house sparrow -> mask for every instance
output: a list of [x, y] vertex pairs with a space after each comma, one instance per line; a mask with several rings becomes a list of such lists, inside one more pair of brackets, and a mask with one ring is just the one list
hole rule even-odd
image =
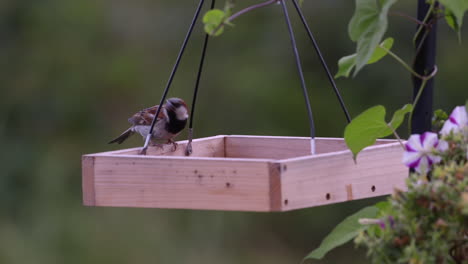
[[[158, 116], [151, 138], [151, 145], [156, 146], [162, 146], [155, 141], [164, 141], [168, 144], [173, 143], [175, 152], [177, 145], [173, 140], [185, 127], [188, 119], [188, 112], [186, 104], [181, 98], [169, 98], [163, 106]], [[154, 117], [159, 107], [159, 105], [154, 106], [140, 111], [127, 120], [132, 124], [132, 126], [115, 139], [109, 142], [109, 144], [114, 143], [120, 144], [136, 132], [140, 134], [145, 139], [148, 135]]]

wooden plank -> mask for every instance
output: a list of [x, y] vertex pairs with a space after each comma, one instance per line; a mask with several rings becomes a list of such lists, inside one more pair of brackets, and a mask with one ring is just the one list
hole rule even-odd
[[269, 185], [270, 193], [269, 197], [270, 203], [270, 211], [281, 211], [282, 209], [282, 205], [283, 199], [282, 201], [281, 180], [281, 164], [279, 163], [270, 163], [269, 166]]
[[95, 206], [103, 206], [198, 209], [253, 211], [271, 211], [269, 180], [269, 160], [261, 160], [210, 158], [164, 157], [128, 155], [101, 155], [95, 157]]
[[226, 136], [225, 145], [226, 157], [235, 158], [258, 158], [279, 159], [283, 159], [301, 156], [310, 154], [310, 138], [290, 137], [250, 136], [231, 135], [233, 136]]
[[283, 166], [281, 177], [283, 207], [284, 211], [340, 202], [391, 194], [395, 188], [405, 190], [405, 180], [408, 175], [408, 170], [401, 161], [403, 151], [399, 143], [392, 143], [367, 148], [359, 154], [357, 164], [353, 162], [351, 151], [344, 151], [279, 161]]
[[94, 166], [95, 158], [92, 156], [86, 156], [86, 155], [82, 157], [82, 184], [83, 200], [83, 204], [87, 206], [94, 206], [95, 204], [95, 190], [94, 185], [95, 177]]
[[[224, 135], [219, 135], [217, 136], [195, 139], [192, 142], [193, 152], [191, 157], [224, 157]], [[147, 151], [147, 155], [153, 155], [157, 156], [161, 155], [168, 156], [185, 156], [185, 151], [188, 140], [184, 140], [182, 141], [178, 141], [178, 146], [176, 151], [173, 151], [173, 147], [172, 144], [164, 144], [162, 148], [156, 147], [149, 147]], [[137, 147], [139, 148], [134, 148], [112, 151], [93, 154], [94, 155], [106, 156], [109, 155], [137, 155], [141, 149], [141, 147]]]
[[[226, 136], [225, 143], [226, 157], [257, 158], [284, 159], [310, 155], [310, 137], [291, 137], [269, 136], [252, 136], [232, 135], [230, 136]], [[316, 153], [319, 154], [346, 150], [348, 149], [343, 138], [318, 138], [316, 140]], [[397, 141], [384, 139], [376, 141], [376, 145], [392, 143]]]

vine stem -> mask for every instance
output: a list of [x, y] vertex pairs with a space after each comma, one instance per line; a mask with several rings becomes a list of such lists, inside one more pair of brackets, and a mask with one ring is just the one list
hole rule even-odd
[[279, 2], [279, 0], [270, 0], [268, 1], [254, 5], [251, 6], [243, 9], [229, 17], [227, 20], [229, 22], [244, 14], [256, 9], [273, 4], [277, 2]]
[[382, 48], [384, 50], [392, 57], [398, 62], [406, 69], [412, 74], [418, 78], [422, 80], [428, 77], [424, 76], [423, 76], [414, 71], [406, 62], [397, 55], [390, 50], [382, 46], [379, 47]]
[[424, 76], [426, 77], [422, 79], [422, 82], [417, 94], [414, 100], [413, 104], [413, 108], [409, 115], [408, 122], [409, 135], [410, 133], [411, 135], [411, 128], [413, 113], [415, 107], [419, 101], [420, 98], [427, 84], [427, 82], [437, 74], [438, 70], [437, 66], [435, 66], [433, 72], [428, 76]]
[[[431, 74], [426, 76], [421, 75], [414, 71], [412, 67], [411, 67], [405, 62], [397, 55], [388, 49], [380, 45], [380, 47], [384, 50], [392, 57], [397, 61], [406, 69], [412, 74], [418, 78], [422, 80], [422, 82], [415, 99], [413, 103], [413, 108], [409, 114], [408, 123], [408, 127], [410, 131], [409, 134], [411, 134], [411, 128], [412, 118], [415, 106], [416, 106], [426, 86], [428, 81], [434, 77], [437, 73], [438, 72], [438, 68], [439, 67], [435, 66]], [[400, 144], [402, 144], [399, 137], [396, 133], [396, 131], [392, 129], [393, 130], [395, 135], [400, 142]]]
[[[423, 21], [422, 20], [423, 25], [427, 25], [429, 19], [430, 19], [432, 11], [433, 11], [435, 6], [436, 2], [437, 1], [433, 0], [425, 17]], [[418, 37], [422, 31], [425, 27], [421, 25], [418, 29], [414, 37], [413, 38], [413, 43], [415, 44]]]
[[422, 26], [427, 27], [428, 25], [409, 15], [401, 12], [391, 12], [388, 14], [395, 16], [401, 17], [413, 22], [417, 24]]
[[403, 145], [403, 141], [399, 135], [393, 127], [389, 124], [386, 125], [392, 130], [392, 131], [394, 135], [397, 139], [404, 151], [405, 149], [406, 151], [406, 148], [404, 144]]
[[217, 26], [213, 31], [212, 29], [211, 35], [219, 31], [222, 26], [224, 26], [233, 20], [242, 15], [256, 9], [264, 7], [269, 5], [274, 4], [280, 1], [281, 0], [268, 0], [268, 1], [254, 5], [250, 6], [239, 11], [232, 15], [224, 21]]

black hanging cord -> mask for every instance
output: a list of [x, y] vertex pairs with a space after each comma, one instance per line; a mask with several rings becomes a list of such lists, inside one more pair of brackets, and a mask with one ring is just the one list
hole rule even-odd
[[140, 153], [145, 155], [147, 149], [157, 120], [157, 116], [158, 116], [161, 110], [166, 97], [176, 72], [180, 63], [181, 59], [191, 35], [195, 24], [198, 18], [204, 3], [204, 0], [200, 0], [199, 4], [197, 8], [194, 16], [179, 53], [173, 68], [166, 86], [160, 101], [159, 106], [160, 106], [157, 110], [154, 118], [151, 124], [151, 128], [147, 137], [144, 145]]
[[351, 118], [347, 109], [340, 93], [337, 87], [333, 77], [325, 61], [317, 43], [309, 26], [297, 1], [298, 0], [292, 0], [296, 10], [297, 11], [304, 26], [313, 45], [315, 50], [326, 73], [330, 83], [337, 97], [348, 122], [349, 123], [351, 122]]
[[[200, 82], [204, 64], [207, 48], [208, 43], [209, 39], [209, 35], [205, 34], [204, 44], [203, 45], [201, 57], [198, 70], [194, 91], [191, 108], [189, 126], [188, 137], [188, 141], [186, 149], [186, 154], [187, 156], [191, 154], [192, 152], [193, 126], [193, 122], [194, 118], [196, 101]], [[210, 9], [213, 9], [215, 5], [215, 0], [212, 0]]]
[[293, 30], [291, 24], [288, 12], [286, 5], [285, 0], [280, 0], [288, 29], [292, 47], [295, 58], [297, 68], [301, 83], [303, 95], [304, 97], [308, 113], [309, 122], [310, 126], [310, 135], [312, 140], [311, 143], [311, 150], [312, 154], [315, 154], [315, 128], [312, 111], [308, 94], [303, 73], [302, 67], [297, 47]]

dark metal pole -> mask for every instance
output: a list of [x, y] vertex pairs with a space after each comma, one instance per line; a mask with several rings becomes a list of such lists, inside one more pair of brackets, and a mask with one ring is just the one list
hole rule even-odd
[[[435, 70], [437, 33], [437, 20], [431, 16], [427, 21], [428, 25], [426, 29], [423, 29], [416, 40], [417, 53], [415, 59], [413, 67], [417, 73], [423, 76], [428, 76]], [[434, 78], [431, 78], [427, 83], [416, 106], [415, 107], [412, 119], [411, 129], [413, 134], [417, 133], [420, 134], [431, 130], [431, 122], [433, 110], [433, 100]], [[418, 8], [417, 17], [419, 21], [423, 21], [430, 8], [430, 4], [426, 4], [426, 0], [418, 0]], [[413, 77], [413, 101], [416, 97], [422, 84], [422, 80], [414, 76]], [[425, 27], [425, 25], [419, 25], [418, 27]], [[424, 33], [427, 29], [427, 34]]]

